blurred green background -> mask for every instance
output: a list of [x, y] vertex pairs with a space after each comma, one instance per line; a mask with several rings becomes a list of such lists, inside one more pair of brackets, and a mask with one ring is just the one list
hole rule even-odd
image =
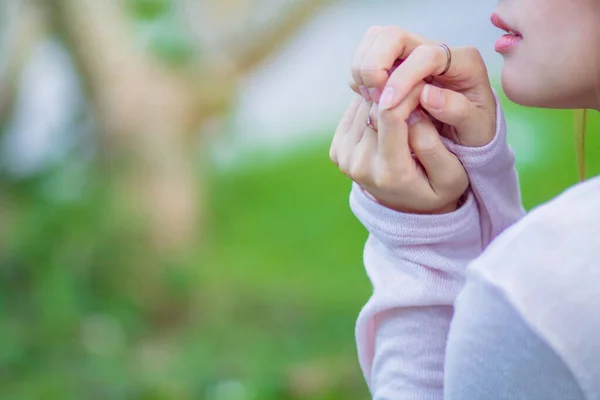
[[[1, 11], [14, 22], [9, 42], [19, 44], [5, 47], [0, 113], [3, 135], [13, 131], [22, 85], [17, 84], [36, 42], [49, 35], [60, 38], [73, 60], [87, 102], [81, 108], [94, 114], [92, 128], [81, 128], [86, 112], [76, 113], [71, 129], [79, 131], [62, 155], [25, 174], [3, 162], [0, 180], [0, 399], [281, 400], [365, 399], [368, 395], [355, 355], [354, 319], [371, 292], [362, 265], [362, 249], [367, 235], [348, 208], [349, 183], [328, 160], [329, 143], [335, 124], [305, 134], [312, 138], [280, 155], [267, 148], [248, 151], [224, 168], [211, 161], [211, 142], [206, 139], [214, 115], [227, 116], [236, 96], [235, 85], [271, 52], [282, 51], [293, 32], [278, 31], [278, 44], [266, 49], [253, 48], [252, 42], [234, 50], [247, 56], [236, 64], [218, 52], [202, 51], [201, 34], [184, 29], [175, 3], [168, 0], [143, 0], [94, 2], [77, 0], [54, 0], [43, 3], [22, 3], [19, 12]], [[519, 108], [503, 97], [509, 128], [509, 139], [517, 155], [524, 202], [528, 209], [548, 200], [578, 181], [574, 144], [572, 112]], [[203, 10], [234, 18], [251, 2], [205, 2]], [[328, 2], [305, 2], [287, 12], [306, 15], [287, 24], [302, 27]], [[600, 163], [593, 156], [600, 146], [597, 134], [588, 139], [588, 176], [600, 173]], [[124, 32], [135, 38], [132, 50], [117, 41]], [[129, 30], [116, 26], [115, 15], [131, 22]], [[598, 131], [599, 123], [593, 115], [589, 131]], [[23, 157], [35, 145], [25, 142]], [[219, 133], [227, 136], [227, 122]], [[148, 102], [155, 94], [163, 100]], [[229, 82], [224, 91], [219, 82]]]

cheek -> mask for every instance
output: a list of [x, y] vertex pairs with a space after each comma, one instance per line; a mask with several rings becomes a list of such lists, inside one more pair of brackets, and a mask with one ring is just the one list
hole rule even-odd
[[[590, 107], [589, 100], [590, 93], [594, 93], [600, 67], [600, 45], [592, 47], [593, 37], [600, 38], [600, 32], [592, 32], [593, 29], [569, 30], [566, 34], [558, 35], [554, 32], [540, 32], [536, 35], [529, 35], [514, 52], [505, 56], [505, 62], [502, 74], [502, 85], [508, 97], [516, 103], [527, 106], [551, 108], [569, 108]], [[594, 26], [595, 31], [600, 31], [598, 27]]]
[[576, 1], [552, 0], [528, 0], [520, 5], [529, 8], [529, 13], [523, 12], [521, 21], [524, 31], [524, 39], [520, 46], [506, 56], [502, 76], [502, 82], [507, 96], [517, 103], [528, 106], [555, 108], [591, 108], [597, 106], [596, 93], [600, 71], [600, 0], [580, 0]]

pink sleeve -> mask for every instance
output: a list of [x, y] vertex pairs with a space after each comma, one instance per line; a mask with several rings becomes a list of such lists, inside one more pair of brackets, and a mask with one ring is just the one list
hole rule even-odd
[[482, 240], [485, 247], [506, 228], [513, 224], [525, 215], [525, 211], [522, 205], [518, 176], [515, 166], [514, 154], [507, 142], [506, 120], [498, 96], [494, 93], [497, 106], [497, 122], [495, 138], [488, 145], [481, 147], [469, 147], [459, 145], [445, 138], [444, 141], [448, 149], [459, 157], [468, 174], [472, 190], [477, 200], [481, 216]]
[[517, 175], [514, 166], [514, 154], [506, 142], [506, 126], [503, 113], [498, 102], [497, 131], [494, 140], [486, 146], [477, 148], [464, 147], [447, 141], [446, 145], [462, 160], [472, 185], [466, 201], [456, 212], [442, 215], [417, 215], [401, 213], [385, 208], [366, 196], [358, 185], [354, 184], [350, 199], [351, 209], [370, 233], [364, 252], [364, 263], [373, 287], [373, 295], [360, 313], [356, 328], [359, 361], [374, 399], [443, 399], [443, 374], [446, 340], [453, 313], [453, 304], [464, 283], [464, 273], [468, 264], [480, 255], [484, 248], [506, 228], [523, 216]]
[[[371, 298], [360, 313], [357, 323], [356, 334], [360, 364], [374, 398], [396, 399], [400, 397], [385, 397], [384, 393], [399, 393], [404, 398], [423, 398], [419, 394], [431, 396], [431, 390], [443, 390], [443, 366], [446, 338], [453, 311], [454, 300], [464, 284], [464, 270], [468, 262], [479, 255], [482, 249], [478, 211], [474, 196], [470, 194], [461, 208], [453, 213], [441, 215], [417, 215], [400, 213], [386, 208], [367, 198], [359, 186], [355, 184], [351, 194], [351, 208], [370, 233], [364, 252], [364, 262], [374, 290]], [[395, 327], [385, 330], [386, 325]]]

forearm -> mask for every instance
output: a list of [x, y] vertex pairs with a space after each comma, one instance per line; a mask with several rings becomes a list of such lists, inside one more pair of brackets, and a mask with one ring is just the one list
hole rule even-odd
[[429, 305], [418, 307], [400, 307], [389, 310], [378, 318], [375, 351], [373, 361], [371, 386], [373, 391], [373, 398], [377, 400], [416, 399], [443, 399], [444, 393], [444, 376], [445, 352], [448, 333], [453, 313], [453, 307], [449, 305]]
[[357, 322], [357, 342], [361, 366], [374, 398], [379, 399], [438, 399], [443, 392], [443, 371], [446, 338], [453, 311], [453, 304], [464, 283], [464, 271], [468, 263], [480, 254], [482, 248], [478, 212], [474, 197], [469, 195], [464, 205], [454, 213], [439, 215], [416, 215], [397, 213], [368, 200], [356, 185], [351, 196], [352, 210], [371, 233], [365, 248], [364, 262], [374, 289], [373, 295], [362, 311]]

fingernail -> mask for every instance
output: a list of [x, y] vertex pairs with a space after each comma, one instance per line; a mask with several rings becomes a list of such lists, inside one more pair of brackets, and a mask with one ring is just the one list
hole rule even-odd
[[369, 101], [370, 99], [369, 93], [366, 87], [362, 85], [359, 86], [359, 91], [361, 92], [361, 96], [366, 100]]
[[443, 93], [440, 89], [435, 86], [431, 85], [426, 85], [424, 89], [424, 95], [426, 102], [426, 104], [432, 108], [439, 110], [443, 108], [445, 100]]
[[392, 104], [394, 99], [395, 91], [393, 87], [386, 87], [383, 92], [379, 101], [379, 110], [381, 111], [388, 110], [392, 108]]
[[381, 93], [380, 89], [376, 88], [369, 88], [368, 90], [371, 100], [377, 103], [379, 101], [381, 94]]
[[409, 116], [406, 122], [409, 126], [412, 126], [423, 119], [423, 113], [419, 110], [414, 110]]

